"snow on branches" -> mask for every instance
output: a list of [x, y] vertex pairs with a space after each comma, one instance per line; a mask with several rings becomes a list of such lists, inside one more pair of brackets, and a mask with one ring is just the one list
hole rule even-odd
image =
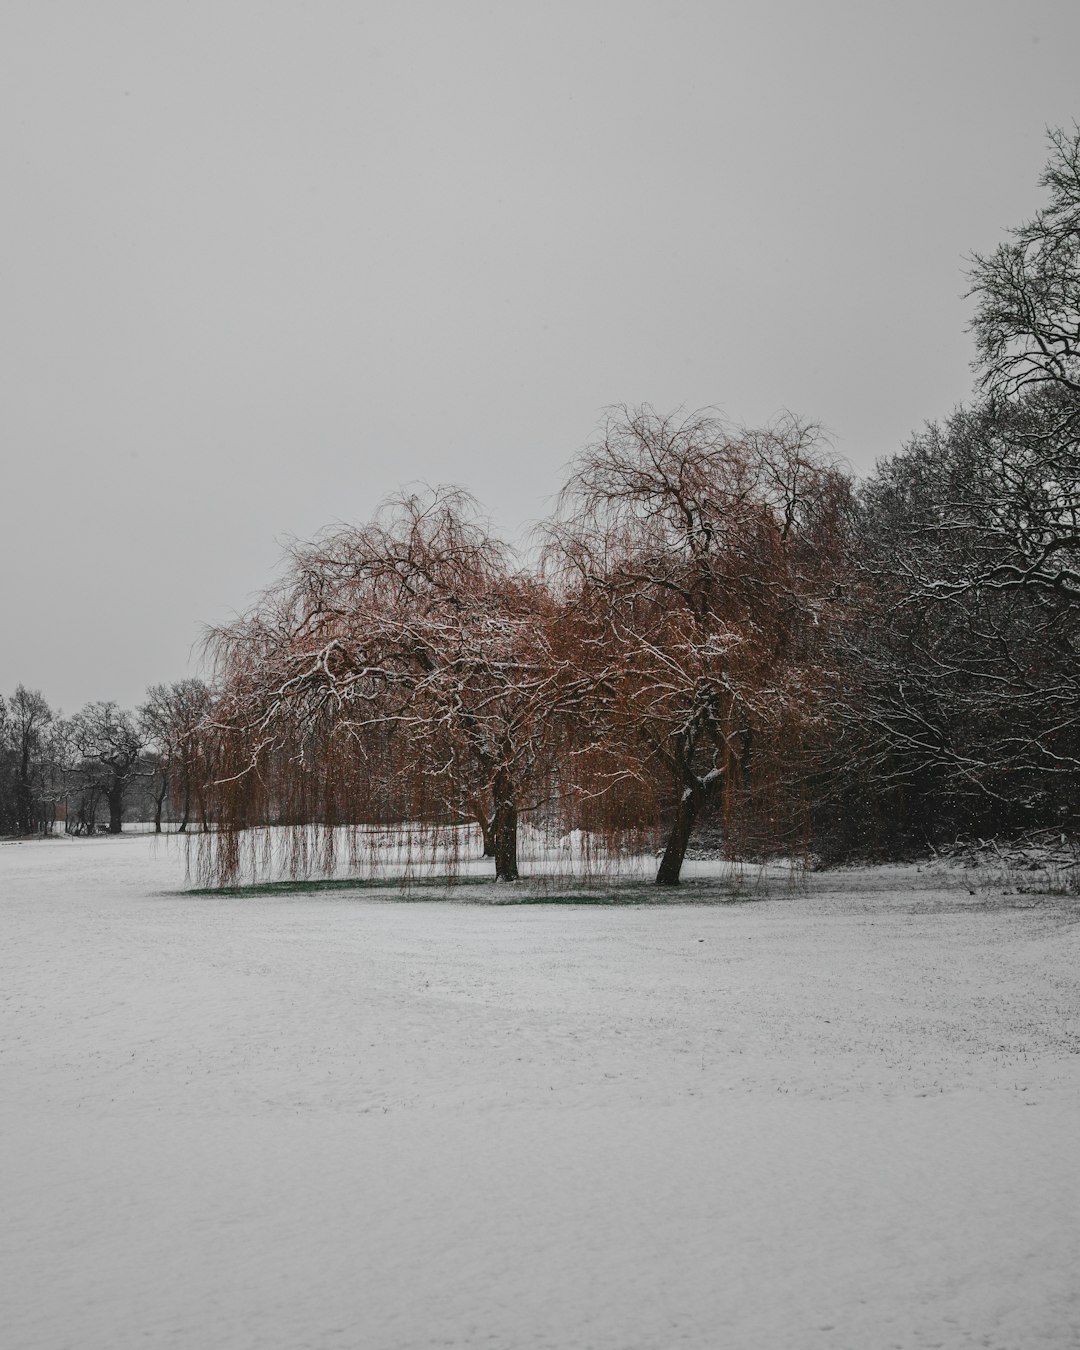
[[706, 413], [678, 421], [626, 409], [612, 413], [603, 439], [575, 462], [555, 520], [545, 529], [542, 567], [525, 568], [489, 529], [469, 495], [449, 487], [393, 497], [367, 525], [342, 527], [290, 549], [283, 577], [246, 616], [210, 634], [219, 692], [206, 737], [214, 765], [210, 812], [219, 825], [205, 843], [205, 867], [222, 881], [237, 874], [241, 836], [251, 826], [281, 825], [295, 829], [294, 869], [312, 866], [311, 827], [319, 831], [317, 866], [331, 867], [339, 829], [410, 823], [460, 839], [459, 825], [473, 821], [502, 881], [518, 877], [517, 829], [522, 815], [553, 829], [599, 832], [615, 854], [663, 824], [669, 837], [658, 880], [676, 882], [693, 824], [705, 803], [761, 777], [783, 730], [790, 747], [812, 706], [818, 625], [834, 570], [834, 522], [843, 481], [818, 453], [812, 431], [791, 421], [763, 432], [737, 434]]
[[670, 823], [657, 881], [676, 884], [694, 823], [705, 804], [722, 797], [728, 815], [751, 782], [758, 805], [765, 800], [764, 786], [793, 770], [801, 729], [812, 716], [823, 652], [820, 623], [843, 563], [838, 545], [848, 483], [821, 452], [817, 430], [789, 418], [756, 433], [733, 428], [710, 412], [664, 416], [647, 406], [611, 410], [600, 439], [576, 459], [547, 535], [547, 562], [583, 634], [581, 653], [593, 669], [594, 714], [604, 731], [593, 739], [609, 746], [602, 769], [609, 781], [621, 775], [636, 781], [655, 814], [665, 814]]

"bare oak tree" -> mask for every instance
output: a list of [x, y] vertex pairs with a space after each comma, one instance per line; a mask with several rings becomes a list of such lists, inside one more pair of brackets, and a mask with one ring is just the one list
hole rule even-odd
[[144, 738], [133, 716], [110, 701], [89, 703], [68, 723], [70, 742], [76, 756], [77, 772], [85, 792], [104, 795], [108, 811], [108, 833], [121, 833], [125, 800], [129, 789], [140, 770]]

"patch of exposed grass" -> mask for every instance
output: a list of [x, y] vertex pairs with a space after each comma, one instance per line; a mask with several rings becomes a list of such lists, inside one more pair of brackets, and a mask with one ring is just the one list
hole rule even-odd
[[407, 879], [403, 878], [347, 878], [343, 879], [291, 879], [247, 883], [220, 887], [196, 887], [174, 893], [197, 897], [239, 897], [273, 895], [299, 895], [341, 892], [381, 890], [407, 897], [409, 892], [415, 889], [432, 888], [446, 890], [462, 885], [478, 885], [495, 884], [493, 879], [481, 878], [465, 881], [442, 878]]
[[398, 902], [443, 900], [464, 904], [500, 906], [541, 906], [545, 905], [618, 907], [741, 903], [767, 898], [773, 889], [742, 877], [688, 879], [676, 888], [658, 887], [650, 881], [586, 881], [568, 885], [562, 878], [529, 877], [512, 884], [498, 882], [492, 877], [442, 877], [414, 878], [283, 879], [217, 887], [196, 887], [169, 894], [203, 898], [252, 898], [268, 896], [317, 896], [327, 894], [356, 894]]

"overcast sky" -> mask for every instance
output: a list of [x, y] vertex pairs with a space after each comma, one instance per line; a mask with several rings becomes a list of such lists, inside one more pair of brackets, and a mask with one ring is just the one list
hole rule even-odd
[[606, 404], [649, 401], [661, 409], [714, 405], [752, 425], [786, 408], [827, 425], [837, 450], [861, 473], [971, 393], [965, 254], [988, 250], [1039, 205], [1046, 128], [1080, 118], [1080, 2], [1041, 0], [773, 0], [367, 3], [362, 0], [3, 1], [0, 11], [0, 411], [3, 459], [0, 552], [0, 693], [23, 681], [69, 713], [91, 698], [137, 704], [148, 684], [190, 675], [202, 624], [224, 621], [276, 574], [282, 541], [340, 520], [366, 520], [382, 497], [405, 481], [455, 482], [473, 491], [510, 536], [544, 513], [569, 457], [591, 438]]

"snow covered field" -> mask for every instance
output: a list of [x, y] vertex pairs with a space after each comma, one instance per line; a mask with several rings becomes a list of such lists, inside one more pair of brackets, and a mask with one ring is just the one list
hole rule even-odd
[[140, 836], [0, 846], [0, 1118], [4, 1223], [0, 1235], [0, 1338], [7, 1350], [125, 1350], [129, 1347], [600, 1350], [777, 1347], [1073, 1347], [1080, 1344], [1080, 919], [1076, 901], [968, 889], [969, 874], [899, 868], [811, 876], [806, 890], [713, 905], [512, 907], [341, 894], [207, 898], [182, 894], [183, 865], [176, 851]]

